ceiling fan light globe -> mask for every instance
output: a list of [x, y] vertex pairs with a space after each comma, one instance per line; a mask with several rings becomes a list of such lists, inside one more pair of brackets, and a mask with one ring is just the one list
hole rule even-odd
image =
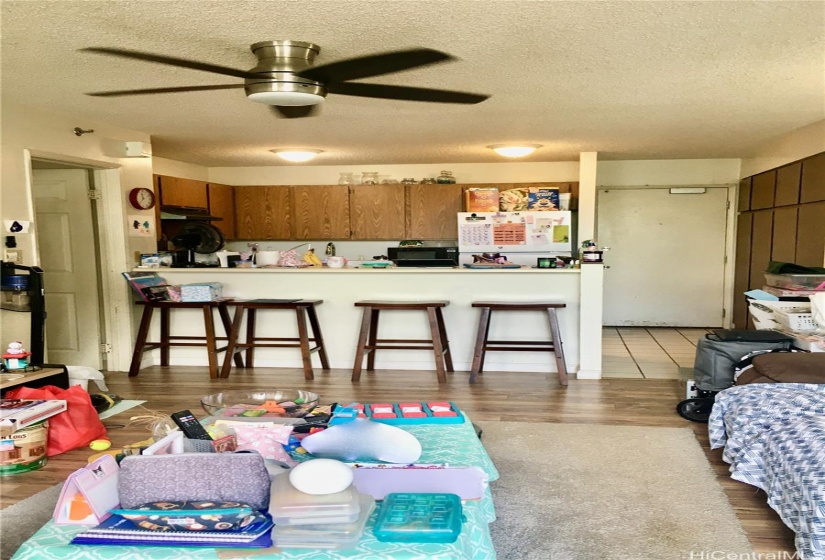
[[303, 106], [320, 104], [324, 101], [324, 97], [316, 94], [299, 92], [271, 92], [261, 92], [248, 94], [248, 99], [263, 104], [281, 106]]
[[488, 147], [500, 155], [512, 158], [524, 157], [532, 153], [537, 149], [541, 147], [541, 145], [535, 144], [524, 144], [522, 145], [492, 145]]

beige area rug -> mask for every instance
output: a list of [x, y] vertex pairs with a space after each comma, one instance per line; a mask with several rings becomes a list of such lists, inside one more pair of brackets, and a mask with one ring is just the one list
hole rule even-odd
[[477, 422], [483, 429], [482, 440], [500, 472], [500, 479], [491, 485], [498, 519], [491, 526], [498, 560], [668, 560], [718, 557], [743, 559], [752, 548], [700, 446], [689, 429], [598, 425], [501, 422]]

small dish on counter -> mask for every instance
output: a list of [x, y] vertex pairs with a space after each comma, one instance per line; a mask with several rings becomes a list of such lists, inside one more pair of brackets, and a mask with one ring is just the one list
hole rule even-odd
[[371, 268], [385, 268], [389, 267], [393, 265], [393, 261], [365, 261], [360, 263], [360, 267]]

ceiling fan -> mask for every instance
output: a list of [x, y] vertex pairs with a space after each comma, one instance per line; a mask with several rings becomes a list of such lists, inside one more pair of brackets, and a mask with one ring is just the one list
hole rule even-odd
[[476, 104], [488, 99], [488, 95], [437, 89], [352, 82], [359, 79], [383, 75], [455, 60], [451, 55], [433, 49], [421, 48], [386, 52], [342, 60], [319, 66], [312, 66], [321, 47], [312, 43], [284, 40], [258, 42], [250, 46], [259, 63], [248, 71], [186, 59], [126, 49], [95, 47], [84, 48], [80, 51], [168, 65], [242, 78], [244, 84], [233, 84], [140, 89], [87, 93], [92, 96], [107, 97], [244, 88], [249, 100], [269, 105], [282, 117], [291, 118], [310, 116], [317, 105], [323, 102], [328, 93], [361, 97], [441, 103]]

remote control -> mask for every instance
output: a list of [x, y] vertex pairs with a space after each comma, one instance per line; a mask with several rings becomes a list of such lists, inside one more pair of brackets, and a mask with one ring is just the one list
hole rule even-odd
[[200, 422], [196, 419], [191, 411], [187, 410], [183, 410], [172, 414], [171, 417], [174, 422], [183, 432], [186, 438], [190, 439], [205, 440], [213, 440], [213, 438], [209, 435]]

